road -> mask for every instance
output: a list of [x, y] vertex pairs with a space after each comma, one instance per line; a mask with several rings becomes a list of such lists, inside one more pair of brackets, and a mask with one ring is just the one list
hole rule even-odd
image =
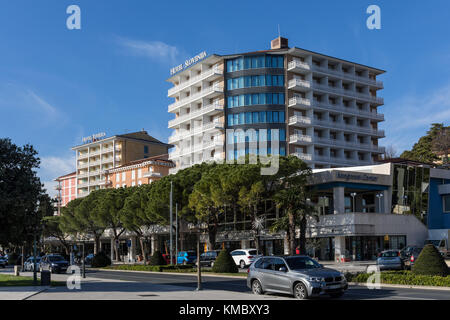
[[[396, 288], [369, 289], [364, 286], [351, 286], [346, 293], [341, 299], [346, 300], [365, 300], [369, 299], [394, 300], [408, 300], [412, 299], [427, 300], [444, 300], [450, 300], [450, 291], [442, 290]], [[104, 279], [119, 280], [144, 283], [149, 283], [161, 285], [174, 285], [184, 287], [188, 290], [190, 289], [194, 290], [197, 285], [197, 280], [195, 275], [188, 275], [155, 274], [135, 272], [105, 271], [89, 270], [86, 277], [92, 277]], [[245, 279], [214, 276], [204, 276], [202, 281], [204, 290], [219, 290], [233, 292], [246, 293], [251, 294], [250, 290], [247, 288]], [[273, 295], [275, 299], [281, 295]]]

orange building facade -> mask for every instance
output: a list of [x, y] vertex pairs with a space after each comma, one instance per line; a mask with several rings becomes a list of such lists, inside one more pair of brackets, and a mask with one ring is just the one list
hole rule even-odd
[[76, 192], [76, 172], [72, 172], [72, 173], [61, 176], [55, 179], [58, 184], [55, 189], [59, 192], [57, 198], [59, 206], [62, 207], [66, 206], [68, 202], [69, 202], [77, 197]]
[[106, 181], [106, 188], [115, 188], [135, 186], [145, 184], [149, 184], [169, 174], [169, 169], [176, 167], [172, 161], [168, 160], [168, 154], [132, 161], [118, 167], [110, 169], [105, 171]]

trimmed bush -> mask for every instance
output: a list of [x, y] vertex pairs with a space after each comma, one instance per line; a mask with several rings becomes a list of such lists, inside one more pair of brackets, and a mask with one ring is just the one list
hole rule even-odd
[[[439, 276], [419, 275], [415, 274], [410, 271], [385, 271], [381, 273], [381, 283], [388, 284], [412, 285], [423, 286], [431, 286], [450, 287], [450, 276], [443, 277]], [[352, 282], [365, 283], [368, 279], [373, 273], [361, 273], [353, 274], [347, 273], [345, 274], [347, 281]]]
[[111, 259], [107, 256], [105, 252], [101, 251], [95, 255], [94, 256], [92, 259], [91, 266], [97, 268], [105, 267], [111, 265]]
[[172, 272], [170, 271], [177, 272], [194, 272], [195, 270], [192, 265], [143, 265], [136, 264], [132, 265], [120, 265], [110, 266], [106, 269], [123, 270], [140, 271], [163, 272]]
[[166, 265], [166, 262], [161, 252], [162, 251], [156, 250], [149, 260], [149, 265], [152, 266], [157, 266]]
[[212, 272], [219, 273], [236, 273], [238, 272], [238, 268], [235, 263], [232, 257], [227, 250], [223, 249], [220, 253], [217, 258], [212, 268]]
[[429, 244], [424, 247], [419, 256], [415, 262], [412, 268], [412, 273], [419, 275], [424, 275], [439, 276], [446, 277], [449, 273], [449, 269], [444, 259], [437, 249], [431, 244]]

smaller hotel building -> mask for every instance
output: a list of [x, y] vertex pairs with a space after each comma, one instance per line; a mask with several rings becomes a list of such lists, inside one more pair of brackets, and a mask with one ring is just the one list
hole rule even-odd
[[175, 167], [172, 161], [168, 160], [168, 154], [133, 161], [118, 167], [111, 169], [105, 171], [106, 182], [105, 185], [109, 188], [115, 188], [135, 186], [145, 184], [149, 184], [169, 174], [169, 169]]
[[76, 171], [68, 174], [61, 176], [54, 180], [59, 184], [55, 188], [58, 192], [57, 198], [58, 204], [58, 216], [60, 213], [59, 208], [67, 205], [67, 203], [76, 198]]

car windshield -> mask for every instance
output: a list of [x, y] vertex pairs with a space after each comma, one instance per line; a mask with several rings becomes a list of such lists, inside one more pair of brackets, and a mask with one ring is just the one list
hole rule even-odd
[[248, 251], [249, 255], [257, 255], [257, 250], [250, 250]]
[[290, 257], [285, 259], [290, 269], [294, 270], [309, 269], [321, 268], [321, 265], [314, 260], [308, 257]]
[[64, 258], [61, 256], [50, 256], [48, 257], [49, 261], [54, 262], [60, 261], [64, 261]]
[[398, 255], [399, 254], [395, 251], [386, 251], [388, 252], [383, 252], [381, 255], [381, 257], [397, 257]]

